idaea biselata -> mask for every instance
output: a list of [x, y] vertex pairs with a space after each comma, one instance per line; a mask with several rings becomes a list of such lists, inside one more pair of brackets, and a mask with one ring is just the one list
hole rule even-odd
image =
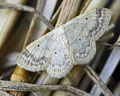
[[61, 78], [65, 76], [70, 72], [74, 65], [81, 65], [88, 64], [93, 58], [96, 52], [96, 40], [97, 40], [104, 34], [107, 27], [111, 18], [111, 12], [109, 9], [103, 8], [98, 8], [96, 9], [91, 11], [83, 14], [73, 19], [57, 28], [45, 35], [41, 37], [27, 46], [20, 54], [18, 57], [17, 62], [18, 65], [23, 68], [27, 70], [35, 72], [36, 71], [46, 70], [49, 75], [56, 78]]

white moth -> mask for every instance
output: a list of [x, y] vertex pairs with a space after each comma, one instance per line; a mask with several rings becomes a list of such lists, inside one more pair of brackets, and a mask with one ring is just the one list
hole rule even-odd
[[107, 27], [111, 18], [111, 12], [109, 9], [103, 8], [98, 8], [96, 9], [78, 16], [65, 24], [64, 24], [56, 29], [43, 36], [30, 44], [22, 51], [18, 57], [17, 62], [18, 65], [23, 68], [27, 70], [35, 72], [36, 71], [46, 70], [49, 75], [56, 78], [61, 78], [65, 76], [70, 72], [74, 65], [81, 65], [89, 63], [93, 58], [96, 52], [96, 40], [97, 40], [104, 34]]

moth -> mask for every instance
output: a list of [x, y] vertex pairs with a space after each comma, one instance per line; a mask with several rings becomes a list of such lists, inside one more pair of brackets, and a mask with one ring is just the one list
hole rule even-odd
[[89, 12], [83, 14], [73, 19], [53, 30], [47, 34], [41, 37], [30, 44], [20, 53], [17, 60], [17, 64], [21, 67], [27, 70], [35, 72], [37, 71], [46, 70], [49, 75], [56, 78], [60, 78], [64, 77], [70, 72], [74, 65], [82, 65], [87, 64], [93, 59], [96, 52], [96, 41], [104, 34], [107, 27], [111, 18], [111, 12], [109, 9], [103, 8], [97, 8]]

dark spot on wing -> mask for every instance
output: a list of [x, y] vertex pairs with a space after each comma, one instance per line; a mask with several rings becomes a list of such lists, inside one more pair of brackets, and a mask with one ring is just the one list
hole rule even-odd
[[87, 20], [88, 20], [87, 16], [86, 19]]

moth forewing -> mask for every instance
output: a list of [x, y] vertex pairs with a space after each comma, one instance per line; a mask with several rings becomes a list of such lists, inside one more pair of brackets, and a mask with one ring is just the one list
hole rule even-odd
[[21, 67], [27, 70], [35, 72], [37, 71], [44, 70], [46, 69], [49, 63], [48, 63], [51, 57], [50, 58], [51, 54], [51, 50], [52, 52], [54, 45], [55, 40], [56, 42], [56, 32], [57, 34], [56, 30], [53, 30], [53, 31], [46, 35], [45, 35], [31, 43], [25, 48], [24, 49], [19, 55], [17, 60], [17, 64]]

